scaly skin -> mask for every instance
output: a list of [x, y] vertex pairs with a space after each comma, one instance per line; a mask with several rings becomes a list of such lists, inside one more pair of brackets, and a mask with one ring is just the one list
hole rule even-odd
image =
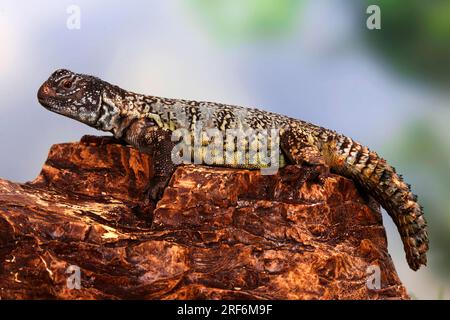
[[[416, 270], [422, 265], [426, 265], [426, 252], [428, 248], [428, 241], [426, 225], [422, 210], [410, 188], [388, 163], [374, 152], [349, 138], [327, 129], [302, 121], [260, 110], [209, 102], [202, 102], [163, 98], [132, 93], [92, 76], [73, 73], [67, 70], [56, 70], [40, 88], [38, 94], [39, 102], [49, 110], [77, 120], [95, 128], [113, 133], [114, 137], [152, 155], [154, 160], [154, 176], [151, 182], [153, 198], [159, 198], [176, 166], [172, 161], [171, 153], [178, 143], [190, 144], [176, 139], [172, 142], [172, 133], [179, 129], [186, 129], [192, 137], [195, 128], [208, 129], [215, 128], [223, 132], [230, 129], [278, 130], [279, 143], [281, 151], [276, 156], [279, 160], [279, 167], [283, 167], [286, 163], [298, 164], [327, 165], [332, 171], [352, 179], [385, 208], [397, 226], [403, 242], [407, 260], [411, 269]], [[190, 158], [197, 158], [202, 163], [213, 165], [254, 169], [265, 167], [267, 163], [249, 161], [245, 153], [243, 162], [236, 159], [225, 163], [223, 155], [206, 162], [205, 140], [201, 139], [202, 143], [198, 148], [189, 149]], [[249, 150], [253, 149], [253, 142], [246, 140], [249, 144]]]

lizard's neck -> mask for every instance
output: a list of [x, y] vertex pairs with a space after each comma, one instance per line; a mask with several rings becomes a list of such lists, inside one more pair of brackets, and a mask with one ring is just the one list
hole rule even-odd
[[164, 104], [161, 98], [136, 94], [123, 90], [106, 90], [102, 96], [102, 104], [96, 126], [96, 128], [104, 131], [111, 132], [118, 139], [125, 139], [124, 134], [131, 125], [138, 120], [143, 119], [150, 121], [154, 121], [156, 126], [165, 127], [166, 125], [162, 119], [164, 114], [168, 112], [168, 105]]
[[121, 95], [117, 94], [113, 94], [107, 91], [102, 94], [101, 99], [101, 105], [98, 112], [99, 112], [97, 120], [94, 128], [104, 131], [111, 132], [117, 137], [117, 134], [122, 122], [123, 122], [121, 114], [122, 114], [123, 104]]

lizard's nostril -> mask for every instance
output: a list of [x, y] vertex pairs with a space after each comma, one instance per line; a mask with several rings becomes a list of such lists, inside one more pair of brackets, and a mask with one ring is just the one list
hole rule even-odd
[[40, 88], [38, 91], [38, 100], [42, 101], [46, 99], [44, 98], [50, 97], [54, 97], [55, 95], [55, 93], [46, 82]]

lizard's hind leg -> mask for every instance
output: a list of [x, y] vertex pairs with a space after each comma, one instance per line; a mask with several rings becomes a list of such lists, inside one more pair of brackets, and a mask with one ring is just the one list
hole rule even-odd
[[301, 166], [304, 173], [303, 177], [299, 178], [298, 184], [299, 186], [307, 181], [316, 181], [323, 183], [325, 179], [329, 174], [329, 168], [326, 164], [325, 158], [317, 147], [309, 143], [306, 136], [295, 134], [291, 132], [284, 132], [280, 138], [280, 145], [283, 152], [290, 162], [295, 165]]
[[280, 136], [280, 145], [282, 150], [290, 161], [294, 164], [301, 165], [301, 164], [314, 165], [325, 165], [325, 159], [323, 155], [317, 147], [310, 142], [307, 135], [293, 130], [285, 130]]

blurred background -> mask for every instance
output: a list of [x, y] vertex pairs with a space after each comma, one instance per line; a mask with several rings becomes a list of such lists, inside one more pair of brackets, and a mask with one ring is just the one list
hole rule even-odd
[[[0, 177], [21, 182], [32, 180], [37, 176], [52, 144], [79, 140], [83, 134], [99, 134], [86, 126], [47, 111], [38, 104], [35, 94], [40, 85], [55, 69], [64, 67], [77, 72], [95, 75], [132, 91], [168, 97], [215, 101], [248, 106], [255, 106], [305, 120], [341, 132], [376, 150], [401, 172], [412, 185], [425, 209], [431, 241], [428, 267], [414, 273], [408, 268], [399, 236], [390, 218], [385, 214], [383, 219], [388, 231], [389, 249], [400, 277], [414, 299], [450, 299], [450, 1], [394, 0], [254, 0], [78, 1], [24, 1], [0, 0]], [[381, 30], [369, 30], [366, 25], [369, 15], [365, 10], [374, 3], [381, 9]], [[80, 15], [79, 25], [73, 18], [79, 11]]]

